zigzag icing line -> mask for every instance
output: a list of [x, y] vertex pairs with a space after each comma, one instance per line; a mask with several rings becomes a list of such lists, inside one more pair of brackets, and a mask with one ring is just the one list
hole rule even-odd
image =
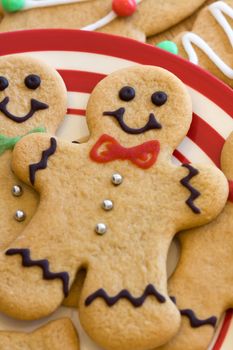
[[46, 280], [50, 280], [59, 279], [62, 281], [63, 285], [63, 292], [66, 298], [68, 296], [69, 292], [69, 275], [67, 272], [63, 272], [55, 273], [51, 272], [49, 268], [49, 264], [48, 260], [32, 260], [30, 257], [30, 250], [28, 249], [20, 249], [14, 248], [16, 249], [11, 249], [7, 250], [5, 254], [9, 256], [17, 255], [21, 255], [22, 259], [22, 265], [25, 267], [32, 267], [36, 266], [41, 268], [43, 272], [43, 278]]
[[182, 166], [187, 168], [189, 170], [189, 174], [182, 179], [180, 181], [181, 184], [191, 192], [189, 193], [191, 193], [189, 197], [186, 201], [186, 203], [195, 214], [197, 214], [201, 213], [201, 210], [197, 207], [195, 206], [194, 201], [196, 199], [200, 196], [200, 192], [195, 189], [189, 182], [193, 177], [199, 174], [199, 171], [193, 167], [189, 164], [182, 164]]
[[116, 296], [110, 297], [104, 289], [100, 289], [98, 290], [87, 298], [84, 305], [88, 306], [94, 301], [98, 298], [102, 298], [106, 303], [110, 307], [117, 303], [120, 299], [127, 299], [133, 306], [138, 307], [142, 306], [148, 296], [153, 296], [161, 303], [165, 303], [166, 301], [165, 297], [158, 292], [152, 284], [149, 284], [145, 289], [144, 293], [139, 297], [137, 298], [132, 296], [130, 292], [129, 291], [125, 289], [118, 293]]
[[188, 317], [189, 320], [191, 325], [193, 328], [197, 328], [205, 325], [209, 325], [213, 327], [215, 327], [217, 322], [217, 317], [213, 316], [206, 319], [200, 320], [202, 319], [197, 318], [193, 310], [189, 309], [182, 309], [184, 310], [180, 310], [181, 315], [184, 316]]
[[57, 145], [56, 139], [54, 138], [50, 138], [50, 147], [44, 151], [42, 152], [42, 156], [40, 161], [37, 163], [36, 163], [29, 165], [29, 171], [30, 181], [33, 186], [35, 183], [35, 175], [38, 170], [41, 170], [46, 168], [47, 166], [48, 158], [53, 155], [56, 151]]

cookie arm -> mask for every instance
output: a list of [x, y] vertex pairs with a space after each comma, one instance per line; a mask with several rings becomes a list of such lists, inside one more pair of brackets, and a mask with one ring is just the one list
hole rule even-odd
[[52, 160], [56, 154], [57, 146], [57, 142], [55, 138], [46, 134], [44, 135], [37, 135], [33, 134], [25, 137], [19, 142], [16, 145], [13, 152], [12, 163], [12, 170], [22, 181], [35, 188], [40, 192], [41, 185], [45, 183]]
[[182, 167], [177, 169], [180, 184], [181, 196], [183, 197], [184, 211], [180, 212], [178, 231], [196, 226], [202, 225], [207, 223], [214, 219], [222, 210], [226, 202], [228, 195], [228, 183], [224, 175], [217, 167], [210, 165], [203, 165], [184, 164]]

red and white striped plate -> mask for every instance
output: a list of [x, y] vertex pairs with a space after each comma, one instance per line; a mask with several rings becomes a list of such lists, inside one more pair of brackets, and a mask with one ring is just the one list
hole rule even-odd
[[[214, 163], [219, 166], [220, 153], [225, 140], [233, 128], [233, 94], [232, 90], [212, 76], [201, 69], [178, 57], [151, 46], [127, 39], [97, 33], [93, 33], [75, 30], [35, 30], [0, 34], [0, 55], [20, 53], [25, 53], [43, 60], [57, 69], [65, 81], [68, 92], [68, 110], [63, 124], [56, 134], [69, 140], [77, 140], [88, 136], [88, 130], [85, 119], [85, 110], [89, 95], [95, 86], [103, 77], [116, 70], [136, 64], [145, 64], [161, 66], [176, 74], [186, 85], [193, 101], [193, 121], [187, 136], [174, 153], [174, 161], [178, 163], [190, 161]], [[233, 311], [228, 311], [221, 324], [210, 350], [232, 350], [233, 338]], [[33, 323], [17, 322], [10, 320], [1, 314], [0, 319], [0, 329], [30, 329], [38, 326], [38, 322]], [[98, 348], [84, 336], [82, 343], [82, 350], [94, 350]], [[61, 309], [58, 314], [67, 314], [74, 319], [76, 311]]]

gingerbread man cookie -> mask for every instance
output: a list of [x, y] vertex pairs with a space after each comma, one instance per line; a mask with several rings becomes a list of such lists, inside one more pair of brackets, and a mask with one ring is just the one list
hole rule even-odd
[[174, 274], [169, 282], [169, 293], [176, 298], [177, 305], [181, 311], [182, 316], [182, 324], [179, 332], [174, 339], [159, 350], [206, 350], [210, 344], [212, 338], [216, 327], [223, 313], [229, 308], [233, 308], [233, 290], [231, 268], [233, 261], [232, 248], [233, 250], [233, 238], [232, 234], [233, 230], [233, 161], [232, 157], [233, 147], [233, 132], [227, 140], [223, 148], [221, 161], [222, 169], [229, 181], [230, 192], [228, 201], [223, 211], [217, 219], [207, 225], [180, 234], [180, 238], [182, 246], [182, 252], [178, 267]]
[[227, 0], [225, 1], [217, 1], [202, 10], [196, 20], [193, 27], [192, 32], [181, 33], [174, 41], [178, 44], [179, 54], [184, 57], [189, 59], [192, 63], [197, 64], [206, 69], [228, 84], [233, 88], [233, 49], [232, 51], [233, 43], [233, 32], [232, 28], [233, 24], [233, 0]]
[[90, 98], [87, 109], [87, 118], [91, 136], [87, 143], [78, 145], [69, 143], [44, 134], [29, 135], [18, 142], [14, 150], [12, 166], [16, 174], [40, 193], [40, 204], [36, 213], [22, 234], [0, 256], [0, 310], [16, 318], [31, 319], [42, 317], [53, 312], [67, 295], [77, 272], [81, 268], [88, 270], [79, 303], [79, 313], [82, 325], [89, 335], [103, 348], [112, 350], [147, 349], [164, 344], [179, 330], [180, 314], [167, 293], [166, 258], [170, 244], [177, 231], [206, 223], [213, 219], [223, 209], [228, 193], [228, 184], [223, 174], [216, 167], [185, 164], [180, 168], [171, 163], [172, 152], [188, 131], [192, 116], [191, 100], [182, 82], [171, 73], [161, 68], [146, 66], [138, 66], [113, 73], [98, 84]]
[[65, 350], [79, 350], [79, 340], [75, 329], [72, 323], [69, 319], [65, 318], [50, 322], [46, 325], [31, 333], [30, 334], [10, 331], [0, 331], [0, 349], [3, 350]]
[[24, 184], [12, 173], [10, 164], [12, 155], [12, 150], [16, 142], [23, 136], [28, 133], [35, 132], [49, 132], [54, 133], [65, 114], [66, 108], [67, 93], [63, 81], [57, 72], [43, 63], [39, 61], [26, 56], [16, 55], [0, 57], [0, 184], [0, 214], [1, 218], [0, 249], [4, 249], [23, 229], [27, 225], [35, 211], [38, 203], [38, 195], [33, 189]]
[[96, 30], [114, 34], [132, 37], [140, 40], [145, 41], [145, 37], [159, 32], [177, 23], [189, 15], [199, 7], [205, 0], [197, 0], [189, 4], [186, 0], [179, 0], [179, 2], [171, 0], [155, 0], [58, 0], [44, 0], [40, 1], [34, 0], [2, 0], [2, 4], [6, 12], [5, 16], [0, 26], [0, 31], [8, 31], [20, 29], [43, 28], [79, 28], [87, 30]]

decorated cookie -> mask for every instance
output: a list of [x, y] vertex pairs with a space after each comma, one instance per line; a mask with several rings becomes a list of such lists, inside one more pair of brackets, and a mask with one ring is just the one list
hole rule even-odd
[[2, 0], [2, 4], [5, 10], [5, 16], [0, 26], [0, 31], [8, 31], [20, 29], [43, 28], [79, 28], [87, 30], [95, 30], [132, 37], [144, 41], [146, 36], [149, 36], [161, 31], [180, 21], [184, 18], [189, 15], [202, 4], [205, 0], [197, 0], [189, 3], [185, 0], [180, 0], [177, 2], [173, 0], [167, 0], [165, 4], [163, 0], [64, 0]]
[[99, 83], [90, 97], [87, 109], [87, 119], [91, 134], [89, 141], [83, 144], [72, 144], [44, 134], [33, 134], [25, 137], [15, 146], [12, 166], [16, 174], [40, 193], [40, 204], [36, 213], [24, 231], [0, 256], [0, 310], [14, 317], [24, 319], [35, 319], [52, 313], [67, 295], [78, 270], [84, 268], [88, 271], [79, 301], [79, 312], [82, 325], [89, 335], [103, 348], [114, 350], [149, 349], [166, 343], [178, 330], [180, 323], [180, 314], [176, 306], [167, 294], [166, 262], [168, 249], [174, 235], [178, 231], [206, 223], [213, 219], [224, 206], [228, 193], [228, 183], [218, 168], [210, 166], [185, 164], [179, 168], [171, 163], [172, 152], [188, 131], [192, 115], [191, 100], [182, 82], [170, 72], [157, 67], [139, 66], [114, 72]]
[[197, 64], [206, 69], [231, 86], [233, 86], [233, 49], [232, 51], [233, 43], [233, 33], [232, 29], [233, 23], [233, 0], [228, 0], [226, 1], [217, 1], [203, 9], [200, 13], [193, 27], [192, 32], [186, 32], [179, 35], [174, 41], [178, 44], [179, 54], [182, 56], [189, 59], [192, 63]]
[[177, 269], [169, 282], [169, 292], [176, 302], [181, 312], [182, 318], [182, 325], [178, 334], [171, 342], [158, 350], [206, 350], [211, 341], [220, 318], [227, 309], [233, 307], [233, 290], [231, 268], [233, 261], [232, 248], [233, 250], [233, 180], [233, 161], [232, 157], [233, 147], [233, 132], [227, 140], [223, 149], [221, 163], [222, 169], [229, 180], [229, 184], [230, 192], [228, 201], [223, 211], [216, 220], [204, 226], [183, 233], [179, 236], [182, 246], [182, 254]]
[[0, 349], [3, 350], [65, 350], [63, 349], [72, 350], [79, 350], [79, 342], [77, 334], [72, 323], [69, 319], [63, 319], [53, 321], [35, 331], [31, 333], [24, 333], [9, 331], [0, 331]]
[[10, 164], [12, 155], [12, 150], [17, 142], [25, 135], [29, 133], [45, 132], [46, 131], [54, 133], [65, 114], [67, 94], [63, 81], [57, 72], [43, 63], [39, 61], [26, 56], [15, 55], [0, 58], [0, 184], [0, 215], [1, 219], [0, 242], [0, 249], [4, 249], [23, 229], [27, 225], [35, 211], [38, 203], [38, 195], [33, 189], [23, 183], [12, 173]]

